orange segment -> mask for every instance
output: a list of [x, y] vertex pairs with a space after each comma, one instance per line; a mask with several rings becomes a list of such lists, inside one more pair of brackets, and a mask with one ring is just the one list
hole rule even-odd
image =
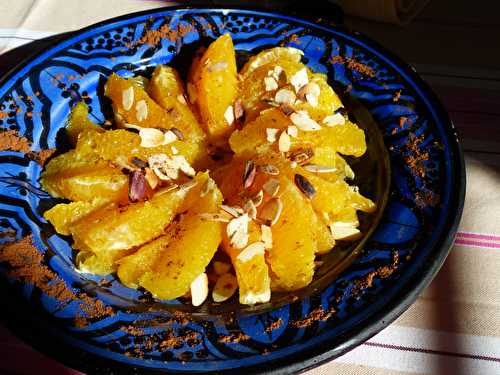
[[100, 132], [105, 130], [99, 126], [91, 121], [88, 117], [89, 114], [88, 107], [84, 102], [78, 102], [72, 109], [66, 127], [66, 131], [69, 139], [72, 145], [75, 146], [77, 142], [79, 135], [85, 131], [90, 130], [94, 130]]

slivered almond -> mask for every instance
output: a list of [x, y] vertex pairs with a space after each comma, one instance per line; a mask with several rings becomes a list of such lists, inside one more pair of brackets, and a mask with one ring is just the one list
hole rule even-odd
[[123, 109], [127, 111], [131, 109], [134, 101], [134, 90], [133, 86], [129, 87], [123, 91], [122, 96], [122, 103]]
[[258, 217], [262, 220], [268, 225], [274, 225], [278, 221], [282, 211], [283, 205], [280, 198], [272, 198], [263, 206]]
[[221, 209], [229, 214], [234, 217], [238, 217], [244, 211], [239, 207], [234, 207], [226, 205], [220, 205], [220, 207]]
[[271, 175], [279, 175], [279, 169], [275, 166], [271, 164], [262, 164], [264, 165], [260, 165], [259, 168], [262, 172]]
[[216, 283], [212, 292], [212, 297], [215, 303], [219, 303], [223, 302], [227, 300], [233, 296], [238, 286], [237, 281], [235, 276], [229, 273], [227, 273], [222, 275], [217, 279]]
[[284, 88], [282, 88], [276, 92], [275, 97], [274, 99], [276, 103], [293, 105], [296, 99], [296, 96], [294, 92], [288, 89]]
[[145, 100], [141, 100], [137, 102], [135, 107], [136, 111], [136, 117], [138, 121], [143, 121], [147, 119], [148, 113], [148, 109], [147, 104]]
[[291, 125], [287, 127], [287, 132], [290, 137], [297, 138], [298, 134], [298, 128], [296, 126], [292, 125]]
[[159, 146], [164, 144], [165, 140], [165, 134], [161, 130], [153, 128], [140, 128], [139, 133], [141, 140], [140, 146], [146, 148], [151, 148]]
[[293, 124], [297, 126], [300, 130], [305, 131], [314, 131], [321, 130], [321, 126], [314, 120], [312, 119], [306, 111], [300, 111], [293, 113], [289, 116]]
[[198, 276], [191, 282], [190, 287], [192, 306], [200, 306], [206, 300], [209, 291], [208, 286], [208, 278], [205, 272], [204, 272]]
[[243, 208], [244, 208], [245, 212], [248, 214], [251, 219], [255, 220], [257, 217], [257, 210], [255, 205], [251, 199], [247, 200]]
[[339, 125], [344, 125], [346, 121], [345, 122], [345, 117], [340, 113], [336, 113], [332, 115], [330, 115], [325, 117], [322, 122], [327, 126], [331, 127]]
[[279, 131], [279, 129], [271, 128], [266, 128], [266, 136], [267, 142], [272, 143], [274, 143], [277, 139], [277, 135]]
[[255, 207], [257, 207], [261, 205], [263, 201], [263, 190], [260, 190], [257, 194], [250, 198], [252, 201]]
[[251, 260], [254, 256], [259, 255], [264, 255], [265, 251], [265, 247], [263, 242], [255, 242], [251, 244], [244, 248], [244, 250], [239, 253], [237, 257], [237, 260], [243, 263], [245, 263]]
[[274, 77], [268, 76], [264, 78], [265, 90], [266, 91], [273, 91], [277, 89], [278, 89], [278, 83], [277, 81]]
[[279, 180], [272, 178], [271, 177], [263, 186], [263, 191], [267, 193], [269, 196], [274, 197], [278, 192], [280, 187], [280, 183]]
[[309, 82], [307, 71], [307, 68], [303, 68], [298, 71], [290, 78], [290, 82], [294, 87], [296, 92], [297, 92], [305, 85]]
[[336, 171], [337, 169], [334, 167], [325, 166], [313, 164], [309, 164], [303, 166], [304, 169], [310, 172], [317, 173], [332, 173]]
[[285, 132], [287, 131], [283, 131], [280, 136], [279, 138], [278, 145], [278, 150], [281, 152], [287, 152], [290, 150], [291, 144], [290, 136]]
[[272, 248], [272, 231], [270, 226], [265, 225], [261, 225], [261, 239], [264, 244], [265, 248], [268, 249]]
[[154, 190], [158, 185], [159, 184], [159, 180], [155, 173], [149, 168], [145, 168], [145, 178], [150, 187]]
[[234, 122], [234, 110], [232, 105], [229, 105], [224, 113], [224, 117], [228, 125], [231, 126]]
[[219, 261], [214, 261], [213, 264], [213, 268], [216, 275], [221, 276], [229, 272], [231, 268], [231, 265], [227, 263]]

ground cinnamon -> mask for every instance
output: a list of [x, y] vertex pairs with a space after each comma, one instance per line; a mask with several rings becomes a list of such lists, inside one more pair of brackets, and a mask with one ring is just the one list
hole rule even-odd
[[305, 318], [294, 321], [289, 324], [292, 326], [298, 328], [304, 328], [308, 327], [314, 323], [320, 321], [327, 321], [336, 312], [332, 307], [325, 311], [321, 306], [308, 313]]
[[144, 45], [145, 44], [150, 46], [155, 47], [160, 45], [162, 39], [167, 39], [172, 42], [176, 42], [177, 40], [182, 38], [194, 30], [194, 26], [190, 24], [179, 23], [176, 29], [171, 29], [169, 25], [166, 24], [161, 26], [159, 29], [155, 30], [148, 29], [144, 31], [143, 35], [130, 46]]
[[355, 71], [365, 76], [370, 77], [374, 77], [375, 73], [374, 69], [364, 64], [359, 62], [352, 58], [345, 58], [339, 55], [335, 55], [330, 58], [330, 62], [333, 64], [342, 64], [348, 67], [350, 70]]

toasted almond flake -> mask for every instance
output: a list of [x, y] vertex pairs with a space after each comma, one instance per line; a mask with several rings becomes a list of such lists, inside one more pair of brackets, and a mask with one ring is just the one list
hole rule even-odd
[[226, 229], [227, 234], [230, 238], [238, 231], [248, 232], [248, 226], [249, 218], [247, 214], [246, 213], [232, 219], [231, 220], [228, 225]]
[[224, 113], [224, 117], [228, 125], [231, 126], [234, 122], [234, 113], [233, 106], [231, 105], [229, 105]]
[[256, 173], [256, 168], [254, 162], [251, 160], [247, 160], [245, 164], [245, 166], [243, 178], [243, 186], [246, 190], [247, 189], [251, 187], [255, 179]]
[[263, 201], [263, 195], [264, 197], [263, 190], [260, 190], [259, 192], [252, 197], [251, 198], [252, 201], [255, 207], [257, 207], [261, 205]]
[[234, 117], [237, 121], [238, 120], [244, 116], [244, 108], [241, 99], [237, 99], [234, 103]]
[[176, 136], [178, 140], [183, 141], [185, 138], [183, 132], [179, 129], [175, 127], [171, 127], [169, 131], [171, 131]]
[[147, 104], [145, 100], [141, 100], [137, 102], [135, 107], [136, 111], [136, 117], [138, 121], [143, 121], [147, 119], [148, 113], [148, 109]]
[[212, 265], [213, 265], [213, 268], [216, 275], [221, 276], [227, 273], [231, 270], [231, 266], [229, 263], [218, 261], [214, 261]]
[[154, 190], [158, 186], [159, 182], [159, 180], [155, 173], [149, 168], [146, 168], [145, 171], [145, 178], [150, 187]]
[[306, 94], [306, 100], [312, 107], [316, 107], [318, 104], [318, 96], [314, 96], [313, 94]]
[[283, 88], [276, 92], [274, 100], [276, 103], [293, 105], [295, 103], [296, 97], [295, 93], [289, 89]]
[[122, 96], [122, 103], [123, 109], [127, 111], [131, 109], [134, 101], [134, 90], [133, 86], [129, 87], [123, 91]]
[[282, 211], [283, 205], [280, 198], [273, 198], [266, 202], [260, 211], [259, 218], [269, 225], [274, 225], [278, 221]]
[[190, 102], [193, 104], [197, 101], [197, 91], [195, 85], [190, 82], [188, 83], [187, 84], [187, 91]]
[[273, 128], [266, 128], [266, 138], [267, 142], [272, 143], [274, 143], [277, 139], [277, 135], [279, 131], [279, 129]]
[[296, 92], [297, 92], [301, 89], [300, 88], [307, 84], [309, 81], [307, 72], [307, 68], [303, 68], [298, 71], [290, 78], [290, 82], [294, 87]]
[[322, 122], [326, 125], [330, 127], [336, 126], [339, 125], [344, 125], [346, 121], [345, 122], [345, 117], [340, 113], [336, 113], [325, 117]]
[[303, 166], [304, 169], [310, 172], [317, 173], [331, 173], [336, 172], [337, 169], [334, 167], [325, 166], [313, 164], [309, 164]]
[[291, 144], [290, 136], [285, 132], [287, 131], [283, 131], [280, 136], [279, 138], [278, 145], [278, 150], [281, 152], [287, 152], [290, 150]]
[[226, 205], [220, 205], [220, 208], [235, 218], [239, 216], [243, 211], [242, 209], [238, 207], [234, 207]]
[[219, 72], [227, 68], [228, 67], [228, 63], [225, 61], [218, 61], [220, 62], [213, 63], [208, 66], [207, 69], [210, 72]]
[[215, 181], [211, 178], [209, 177], [206, 182], [200, 193], [200, 197], [204, 197], [209, 193], [215, 190], [216, 186]]
[[164, 144], [165, 140], [165, 134], [158, 129], [152, 128], [140, 128], [139, 133], [141, 140], [140, 146], [146, 148], [151, 148], [159, 146]]
[[293, 113], [289, 116], [293, 124], [297, 126], [300, 130], [305, 131], [314, 131], [321, 130], [321, 126], [309, 116], [309, 114], [305, 111], [300, 111]]
[[192, 306], [200, 306], [206, 300], [209, 291], [208, 286], [208, 278], [205, 272], [204, 272], [198, 276], [191, 282], [190, 287]]
[[290, 137], [297, 138], [298, 134], [298, 128], [296, 126], [292, 125], [291, 125], [287, 127], [287, 132]]
[[274, 197], [278, 192], [280, 188], [280, 184], [279, 180], [272, 178], [265, 182], [263, 186], [263, 191], [269, 195], [269, 196]]
[[144, 128], [142, 127], [134, 124], [128, 123], [124, 123], [123, 126], [128, 129], [132, 129], [139, 130], [139, 131]]
[[255, 205], [251, 199], [247, 200], [244, 206], [244, 209], [251, 219], [255, 220], [257, 217], [257, 210]]
[[299, 174], [295, 174], [294, 179], [294, 181], [296, 185], [303, 194], [310, 199], [312, 199], [316, 193], [316, 190], [309, 180], [305, 177]]
[[261, 225], [261, 239], [266, 249], [271, 249], [272, 247], [273, 242], [272, 241], [272, 231], [270, 226], [265, 225]]
[[185, 96], [183, 94], [179, 94], [177, 97], [177, 99], [181, 104], [186, 105], [187, 105], [187, 102]]
[[314, 82], [309, 82], [309, 83], [305, 85], [301, 88], [297, 94], [297, 96], [300, 100], [304, 100], [305, 99], [311, 106], [316, 107], [318, 104], [318, 100], [320, 93], [320, 88], [318, 84]]
[[277, 80], [273, 77], [267, 76], [264, 78], [265, 90], [266, 91], [273, 91], [277, 89], [278, 89], [278, 85]]
[[173, 155], [177, 155], [178, 154], [178, 150], [175, 146], [171, 146], [171, 148], [170, 148]]
[[255, 242], [251, 244], [244, 248], [244, 250], [239, 253], [237, 257], [237, 260], [243, 263], [245, 263], [251, 260], [254, 256], [259, 255], [264, 255], [265, 251], [265, 247], [263, 242]]
[[151, 168], [156, 175], [162, 180], [166, 180], [177, 179], [179, 176], [179, 171], [181, 171], [185, 174], [189, 176], [194, 176], [195, 172], [184, 157], [179, 155], [174, 156], [171, 158], [165, 154], [155, 154], [148, 157], [148, 162]]
[[231, 246], [232, 246], [237, 249], [242, 249], [246, 247], [248, 243], [249, 238], [249, 234], [245, 232], [241, 231], [237, 231], [232, 237], [230, 242]]
[[170, 130], [169, 130], [164, 133], [164, 138], [162, 144], [163, 145], [167, 145], [174, 142], [178, 140], [177, 136]]
[[202, 213], [198, 215], [202, 220], [208, 221], [225, 222], [229, 222], [230, 220], [228, 217], [220, 214], [212, 213]]
[[173, 155], [172, 161], [173, 159], [174, 166], [181, 170], [183, 173], [189, 176], [195, 176], [196, 172], [191, 166], [184, 156], [178, 155], [174, 156]]
[[262, 172], [271, 175], [279, 175], [279, 169], [275, 166], [271, 164], [262, 164], [264, 165], [260, 165], [259, 168]]
[[289, 159], [293, 162], [295, 162], [301, 165], [305, 164], [314, 156], [314, 152], [312, 148], [303, 148], [291, 152], [288, 156]]
[[360, 230], [353, 226], [353, 223], [335, 222], [331, 224], [330, 223], [329, 227], [333, 237], [336, 240], [353, 240], [359, 238], [361, 234]]
[[352, 179], [351, 180], [355, 178], [355, 175], [351, 167], [346, 163], [345, 168], [345, 175], [348, 179]]
[[266, 285], [264, 290], [260, 293], [256, 293], [252, 291], [240, 292], [239, 300], [240, 304], [247, 305], [254, 305], [258, 303], [265, 303], [270, 301], [271, 293], [270, 286]]
[[235, 292], [238, 286], [237, 281], [235, 276], [229, 273], [225, 273], [227, 274], [222, 275], [217, 279], [216, 283], [212, 292], [212, 297], [215, 303], [219, 303], [223, 302], [229, 299]]

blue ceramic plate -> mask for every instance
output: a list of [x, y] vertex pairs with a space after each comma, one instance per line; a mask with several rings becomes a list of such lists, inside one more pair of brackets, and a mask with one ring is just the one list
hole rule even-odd
[[[4, 318], [11, 328], [36, 348], [75, 368], [90, 372], [127, 374], [139, 371], [186, 373], [217, 371], [221, 373], [237, 371], [279, 373], [299, 371], [340, 355], [369, 338], [387, 325], [406, 309], [437, 272], [448, 252], [461, 215], [465, 185], [463, 160], [454, 127], [436, 97], [409, 66], [369, 39], [340, 27], [302, 20], [283, 15], [236, 9], [194, 9], [170, 8], [127, 16], [97, 24], [74, 34], [16, 68], [0, 85], [0, 127], [17, 131], [22, 142], [0, 151], [0, 241], [12, 243], [30, 235], [34, 248], [26, 241], [0, 249], [0, 286]], [[77, 273], [74, 268], [70, 238], [57, 235], [41, 214], [57, 202], [41, 190], [38, 180], [42, 169], [37, 160], [41, 150], [62, 146], [60, 132], [72, 105], [81, 99], [87, 102], [96, 121], [103, 123], [109, 114], [109, 105], [102, 98], [103, 83], [113, 71], [122, 75], [147, 74], [158, 63], [186, 64], [183, 59], [201, 43], [206, 43], [224, 33], [231, 33], [240, 60], [265, 48], [280, 45], [293, 46], [304, 50], [306, 63], [315, 71], [324, 72], [369, 134], [369, 148], [375, 164], [362, 189], [380, 202], [379, 223], [362, 245], [350, 250], [342, 267], [325, 270], [307, 290], [254, 309], [230, 305], [233, 313], [206, 305], [196, 310], [180, 301], [156, 301], [144, 292], [125, 288], [111, 275], [104, 278]], [[183, 30], [181, 37], [166, 36], [153, 45], [138, 43], [145, 31], [161, 29]], [[388, 151], [388, 162], [384, 164], [384, 151], [372, 152], [378, 146], [377, 133]], [[37, 265], [39, 271], [33, 276], [31, 264]], [[385, 181], [389, 164], [392, 178]]]

